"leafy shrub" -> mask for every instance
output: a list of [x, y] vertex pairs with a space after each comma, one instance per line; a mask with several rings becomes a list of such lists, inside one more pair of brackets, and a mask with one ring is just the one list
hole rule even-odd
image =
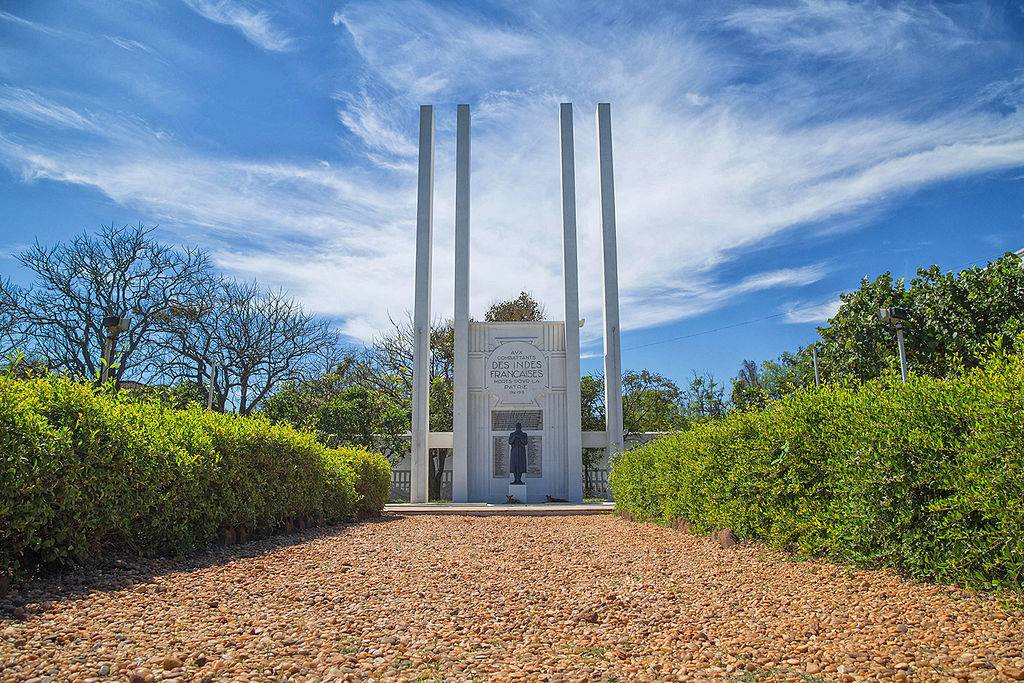
[[905, 386], [892, 374], [859, 386], [839, 385], [801, 391], [758, 412], [736, 412], [719, 421], [705, 423], [622, 454], [613, 465], [610, 480], [617, 508], [638, 518], [666, 522], [683, 518], [698, 532], [728, 527], [745, 537], [761, 540], [773, 546], [867, 567], [892, 567], [912, 577], [959, 583], [980, 588], [1024, 589], [1024, 356], [995, 355], [980, 367], [942, 379], [916, 376]]
[[380, 454], [358, 449], [351, 449], [351, 461], [356, 477], [355, 491], [356, 499], [355, 508], [358, 515], [365, 516], [379, 513], [390, 498], [392, 479], [391, 466], [385, 457]]
[[185, 552], [213, 541], [223, 526], [244, 526], [255, 534], [272, 531], [294, 517], [331, 523], [381, 509], [380, 480], [391, 477], [386, 460], [357, 449], [327, 449], [313, 435], [258, 417], [240, 417], [192, 409], [176, 410], [157, 402], [99, 392], [88, 386], [51, 375], [22, 379], [0, 374], [0, 572], [25, 570], [37, 565], [70, 563], [112, 549], [148, 554]]

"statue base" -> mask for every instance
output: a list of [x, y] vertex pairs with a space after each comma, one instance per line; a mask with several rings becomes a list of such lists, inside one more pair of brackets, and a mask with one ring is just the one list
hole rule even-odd
[[508, 484], [508, 497], [521, 503], [527, 503], [527, 488], [526, 484]]

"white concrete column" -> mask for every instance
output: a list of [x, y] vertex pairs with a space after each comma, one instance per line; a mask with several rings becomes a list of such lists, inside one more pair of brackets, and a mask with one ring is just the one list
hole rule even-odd
[[455, 502], [468, 502], [468, 399], [469, 287], [470, 263], [469, 259], [470, 223], [470, 105], [460, 104], [457, 110], [455, 220], [454, 382], [453, 393], [453, 460], [452, 465], [453, 487], [452, 495]]
[[604, 357], [607, 445], [609, 457], [624, 450], [621, 377], [622, 373], [618, 291], [616, 229], [610, 103], [600, 103], [597, 107], [597, 123], [600, 183], [600, 194], [602, 237], [603, 290], [604, 294], [603, 314], [605, 327], [604, 334]]
[[583, 496], [580, 368], [579, 296], [576, 210], [574, 157], [573, 112], [572, 103], [561, 103], [560, 109], [561, 177], [562, 205], [565, 343], [567, 459], [567, 499], [571, 501], [581, 501]]
[[429, 399], [430, 379], [430, 312], [434, 147], [434, 118], [432, 105], [421, 105], [420, 110], [419, 139], [419, 167], [418, 171], [414, 325], [414, 343], [411, 448], [411, 479], [410, 502], [427, 502], [429, 489], [428, 480]]

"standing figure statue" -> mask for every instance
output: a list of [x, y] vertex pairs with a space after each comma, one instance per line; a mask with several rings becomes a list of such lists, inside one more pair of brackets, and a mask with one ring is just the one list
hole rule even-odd
[[510, 434], [508, 442], [511, 447], [509, 470], [514, 476], [513, 485], [523, 485], [522, 477], [525, 473], [527, 469], [527, 453], [528, 435], [522, 431], [521, 423], [516, 422], [515, 431]]

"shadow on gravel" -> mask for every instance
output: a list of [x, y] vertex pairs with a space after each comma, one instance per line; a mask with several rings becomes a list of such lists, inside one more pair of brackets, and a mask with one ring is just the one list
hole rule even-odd
[[314, 540], [342, 535], [361, 526], [388, 524], [399, 520], [399, 516], [385, 515], [332, 526], [319, 527], [291, 533], [280, 533], [230, 546], [211, 545], [194, 553], [177, 557], [141, 557], [124, 555], [116, 556], [81, 566], [43, 572], [27, 580], [15, 582], [8, 594], [0, 599], [0, 622], [23, 620], [35, 613], [45, 611], [50, 603], [83, 597], [97, 591], [115, 591], [146, 583], [156, 583], [158, 578], [171, 573], [193, 571], [229, 563], [237, 560], [256, 557], [269, 552]]

